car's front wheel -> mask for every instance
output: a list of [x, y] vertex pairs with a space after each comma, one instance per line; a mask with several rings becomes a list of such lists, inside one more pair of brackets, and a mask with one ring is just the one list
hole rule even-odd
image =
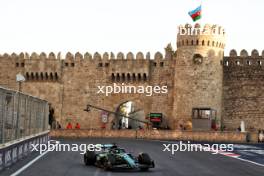
[[96, 161], [96, 155], [94, 151], [87, 151], [84, 155], [84, 161], [85, 165], [94, 165]]
[[108, 155], [107, 158], [104, 159], [104, 165], [103, 163], [104, 167], [103, 165], [104, 169], [105, 170], [112, 170], [112, 166], [115, 164], [115, 160], [116, 161], [114, 156], [112, 155]]
[[112, 169], [112, 165], [111, 164], [109, 161], [105, 160], [103, 164], [103, 169], [106, 171], [108, 171]]

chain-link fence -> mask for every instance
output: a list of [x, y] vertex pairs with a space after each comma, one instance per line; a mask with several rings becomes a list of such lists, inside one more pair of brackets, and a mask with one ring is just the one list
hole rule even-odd
[[49, 111], [48, 102], [25, 94], [3, 88], [0, 87], [0, 144], [1, 144], [18, 139], [32, 135], [48, 130], [48, 117]]

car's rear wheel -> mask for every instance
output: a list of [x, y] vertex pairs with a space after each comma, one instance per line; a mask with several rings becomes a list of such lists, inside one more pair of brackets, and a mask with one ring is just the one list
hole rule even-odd
[[[151, 165], [152, 163], [152, 161], [150, 157], [147, 153], [141, 153], [138, 157], [138, 163], [144, 165]], [[140, 170], [145, 171], [149, 170], [149, 167], [144, 167], [140, 168]]]
[[87, 151], [84, 155], [84, 161], [85, 165], [94, 165], [96, 161], [96, 155], [94, 151]]
[[150, 165], [151, 164], [151, 160], [150, 156], [146, 153], [142, 153], [141, 154], [140, 153], [138, 157], [138, 161], [141, 165], [142, 164]]
[[147, 167], [143, 168], [140, 168], [141, 171], [148, 171], [150, 169]]

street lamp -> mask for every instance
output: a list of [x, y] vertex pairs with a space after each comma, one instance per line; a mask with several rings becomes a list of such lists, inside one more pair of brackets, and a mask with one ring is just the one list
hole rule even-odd
[[19, 84], [19, 88], [17, 93], [18, 93], [18, 101], [17, 105], [18, 103], [17, 112], [17, 119], [15, 135], [16, 139], [18, 138], [18, 134], [20, 126], [20, 94], [19, 92], [21, 92], [22, 85], [22, 81], [23, 82], [25, 81], [25, 77], [20, 73], [16, 75], [16, 80]]

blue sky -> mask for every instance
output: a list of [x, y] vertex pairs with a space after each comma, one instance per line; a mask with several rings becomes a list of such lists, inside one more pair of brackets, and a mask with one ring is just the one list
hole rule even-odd
[[[84, 52], [88, 51], [92, 53], [96, 51], [103, 52], [108, 52], [112, 51], [116, 53], [120, 51], [125, 53], [130, 51], [134, 52], [141, 51], [145, 53], [150, 51], [152, 54], [157, 51], [162, 51], [166, 44], [171, 42], [174, 48], [176, 48], [176, 34], [178, 25], [193, 22], [188, 15], [188, 11], [192, 10], [200, 4], [201, 0], [0, 0], [0, 19], [1, 23], [0, 34], [0, 53], [22, 52], [50, 52], [50, 51], [66, 53], [68, 51], [75, 52], [79, 51]], [[224, 27], [227, 33], [226, 54], [233, 48], [240, 50], [244, 48], [250, 51], [255, 48], [261, 52], [264, 48], [263, 44], [264, 40], [264, 22], [263, 24], [264, 15], [263, 11], [264, 5], [264, 0], [202, 0], [203, 16], [199, 22], [203, 24], [207, 23], [218, 24]]]

